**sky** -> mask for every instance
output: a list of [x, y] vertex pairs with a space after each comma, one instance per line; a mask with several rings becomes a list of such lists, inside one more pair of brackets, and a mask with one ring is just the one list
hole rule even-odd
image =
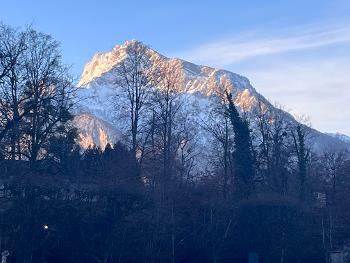
[[13, 26], [23, 26], [32, 25], [35, 29], [50, 34], [60, 42], [64, 61], [72, 66], [72, 72], [78, 78], [85, 64], [98, 52], [108, 51], [116, 45], [131, 39], [140, 40], [166, 56], [171, 57], [179, 57], [195, 63], [226, 69], [248, 77], [257, 91], [274, 103], [278, 103], [296, 114], [309, 116], [313, 127], [324, 132], [338, 132], [350, 135], [350, 0], [253, 0], [247, 1], [223, 0], [171, 0], [124, 1], [116, 0], [62, 0], [58, 1], [38, 0], [0, 0], [0, 21]]

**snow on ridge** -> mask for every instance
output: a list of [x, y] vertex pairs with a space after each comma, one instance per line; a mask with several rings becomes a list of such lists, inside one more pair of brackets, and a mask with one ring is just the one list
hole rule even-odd
[[[156, 51], [150, 48], [147, 48], [151, 61], [155, 61], [159, 59], [165, 61], [169, 61], [178, 64], [182, 69], [186, 81], [185, 85], [186, 89], [185, 92], [193, 93], [200, 92], [211, 96], [217, 87], [217, 83], [222, 77], [226, 77], [232, 84], [236, 88], [240, 90], [248, 89], [255, 92], [248, 79], [247, 78], [232, 72], [220, 69], [199, 65], [177, 58], [168, 58], [160, 54]], [[119, 63], [125, 59], [127, 46], [128, 47], [137, 40], [130, 40], [132, 41], [127, 41], [122, 45], [116, 45], [111, 51], [103, 53], [98, 53], [94, 55], [91, 61], [86, 64], [80, 79], [78, 86], [87, 88], [91, 87], [90, 83], [98, 81], [99, 82], [106, 81], [106, 77], [103, 75], [110, 73]], [[110, 82], [107, 77], [107, 82]]]
[[345, 134], [340, 133], [336, 132], [338, 133], [325, 133], [325, 134], [337, 139], [338, 139], [347, 143], [350, 143], [350, 136], [345, 135]]
[[113, 145], [116, 141], [120, 139], [120, 133], [113, 126], [106, 122], [100, 119], [95, 116], [88, 113], [81, 113], [78, 115], [76, 115], [73, 121], [74, 125], [78, 128], [79, 132], [78, 136], [79, 138], [79, 143], [82, 148], [86, 149], [95, 145], [103, 149], [105, 148], [107, 144]]
[[[117, 138], [111, 128], [120, 128], [115, 119], [115, 107], [116, 91], [114, 85], [116, 76], [115, 69], [126, 57], [126, 50], [129, 45], [133, 44], [136, 40], [126, 42], [122, 45], [116, 45], [111, 51], [97, 54], [86, 65], [80, 80], [78, 92], [79, 102], [76, 108], [76, 125], [80, 131], [81, 135], [81, 146], [85, 148], [94, 144], [104, 147], [109, 141], [110, 144], [110, 138]], [[211, 99], [212, 95], [224, 95], [223, 85], [219, 84], [224, 81], [228, 82], [230, 89], [236, 97], [236, 104], [242, 108], [246, 107], [251, 108], [256, 101], [255, 97], [263, 97], [257, 93], [247, 78], [228, 71], [210, 67], [198, 65], [178, 58], [168, 58], [160, 54], [154, 50], [148, 47], [147, 51], [151, 61], [168, 61], [181, 69], [184, 90], [180, 91], [188, 105], [186, 109], [189, 113], [193, 122], [199, 123], [205, 116], [210, 109]], [[105, 129], [101, 128], [104, 124], [102, 121], [112, 126]], [[93, 120], [94, 115], [99, 121]], [[200, 140], [206, 141], [205, 137]]]
[[90, 62], [85, 65], [81, 78], [79, 82], [78, 86], [86, 86], [90, 82], [99, 77], [110, 70], [119, 62], [126, 56], [125, 49], [123, 46], [116, 45], [110, 52], [100, 53], [95, 54]]
[[[131, 45], [138, 41], [136, 40], [128, 40], [122, 45], [116, 45], [111, 51], [105, 52], [100, 52], [95, 54], [91, 60], [91, 61], [86, 64], [83, 70], [78, 86], [80, 87], [85, 86], [96, 79], [100, 77], [111, 70], [126, 57], [126, 49]], [[160, 57], [164, 57], [154, 50], [150, 48], [147, 48], [151, 58], [153, 56]]]
[[[80, 100], [79, 104], [76, 110], [78, 116], [82, 114], [89, 114], [89, 118], [77, 119], [77, 126], [84, 135], [82, 146], [91, 145], [91, 143], [102, 146], [116, 138], [116, 130], [123, 130], [117, 122], [124, 123], [116, 119], [114, 114], [116, 98], [115, 81], [116, 76], [115, 69], [126, 57], [126, 48], [137, 40], [126, 41], [123, 45], [116, 45], [111, 51], [103, 53], [97, 53], [85, 67], [79, 83], [78, 96]], [[182, 95], [188, 105], [185, 109], [188, 111], [192, 121], [199, 123], [208, 115], [214, 95], [223, 95], [224, 92], [222, 83], [226, 83], [225, 88], [228, 87], [235, 97], [235, 103], [242, 111], [249, 111], [253, 109], [259, 99], [272, 111], [278, 110], [271, 105], [272, 104], [254, 89], [247, 78], [238, 74], [225, 70], [199, 65], [177, 58], [168, 58], [160, 54], [154, 50], [148, 47], [147, 51], [151, 61], [163, 60], [173, 63], [181, 70], [183, 85]], [[314, 131], [316, 140], [320, 146], [335, 140], [331, 136]], [[292, 116], [285, 112], [287, 118], [292, 122], [296, 122]], [[209, 138], [199, 138], [203, 143]], [[98, 120], [97, 122], [93, 119], [95, 116]], [[102, 128], [105, 124], [109, 128]]]

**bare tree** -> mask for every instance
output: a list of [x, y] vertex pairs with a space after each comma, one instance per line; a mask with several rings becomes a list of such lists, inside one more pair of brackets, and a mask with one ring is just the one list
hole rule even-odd
[[[346, 162], [349, 158], [348, 152], [344, 150], [338, 150], [334, 148], [330, 148], [325, 150], [321, 159], [322, 165], [320, 162], [319, 166], [324, 168], [325, 181], [329, 186], [328, 196], [327, 201], [327, 208], [322, 215], [323, 242], [325, 250], [329, 252], [334, 249], [335, 245], [335, 238], [337, 230], [342, 231], [342, 226], [341, 213], [342, 215], [341, 206], [340, 194], [343, 190], [345, 177], [342, 171], [346, 167]], [[326, 214], [328, 218], [324, 218]]]
[[[121, 61], [120, 65], [116, 69], [116, 88], [120, 88], [127, 103], [126, 108], [128, 115], [131, 137], [131, 148], [133, 156], [136, 158], [137, 152], [140, 146], [140, 122], [150, 94], [151, 84], [150, 71], [151, 73], [151, 63], [147, 46], [140, 42], [133, 41], [127, 46], [125, 51], [126, 55], [125, 59]], [[120, 106], [116, 103], [116, 108]]]
[[340, 150], [330, 149], [323, 153], [323, 158], [324, 164], [326, 171], [327, 181], [329, 181], [331, 185], [331, 196], [330, 201], [333, 205], [336, 201], [336, 196], [338, 189], [338, 185], [340, 182], [339, 174], [341, 169], [345, 163], [348, 157], [348, 153], [344, 150]]
[[256, 107], [254, 109], [253, 113], [258, 134], [257, 136], [258, 140], [259, 156], [260, 169], [263, 171], [261, 175], [265, 178], [270, 174], [271, 168], [271, 152], [272, 148], [271, 144], [272, 130], [271, 132], [272, 127], [271, 122], [272, 124], [272, 115], [266, 104], [262, 100], [258, 100]]
[[24, 102], [28, 97], [25, 93], [23, 70], [23, 59], [26, 48], [26, 33], [1, 24], [0, 27], [0, 142], [8, 135], [10, 141], [9, 145], [11, 158], [15, 159], [17, 155], [20, 159], [20, 123], [22, 119], [28, 111], [23, 108]]
[[72, 106], [71, 99], [74, 91], [68, 69], [62, 62], [58, 43], [51, 36], [29, 29], [21, 31], [1, 24], [0, 44], [1, 64], [0, 69], [1, 73], [0, 84], [0, 141], [8, 139], [4, 146], [10, 151], [10, 158], [19, 160], [23, 156], [30, 160], [32, 165], [45, 154], [47, 145], [50, 139], [71, 117], [69, 110]]
[[275, 184], [276, 189], [282, 194], [285, 195], [288, 190], [288, 167], [290, 164], [291, 151], [290, 150], [290, 141], [288, 137], [288, 124], [285, 118], [285, 114], [280, 106], [274, 106], [278, 109], [273, 113], [272, 126], [272, 132], [271, 136], [272, 142], [272, 156], [271, 173], [274, 178], [273, 178], [277, 184]]
[[24, 137], [27, 147], [22, 152], [31, 162], [33, 166], [37, 159], [41, 158], [40, 154], [44, 154], [49, 140], [56, 132], [63, 125], [72, 118], [69, 111], [72, 106], [72, 97], [74, 93], [74, 89], [71, 83], [71, 78], [68, 72], [68, 68], [62, 64], [60, 51], [58, 42], [48, 35], [32, 30], [27, 33], [27, 48], [25, 52], [24, 65], [25, 93], [29, 98], [24, 101], [24, 107], [28, 112], [25, 117], [25, 122], [24, 126], [25, 133]]
[[268, 107], [265, 102], [259, 99], [253, 112], [256, 128], [257, 158], [259, 165], [260, 174], [264, 183], [265, 181], [273, 191], [285, 194], [287, 190], [287, 182], [288, 180], [287, 167], [289, 160], [290, 150], [289, 152], [290, 145], [288, 139], [288, 124], [285, 117], [285, 114], [277, 104], [273, 110]]
[[309, 159], [311, 151], [307, 143], [307, 138], [309, 134], [307, 127], [307, 119], [304, 117], [297, 117], [300, 121], [296, 125], [292, 125], [290, 132], [292, 137], [294, 150], [296, 157], [298, 169], [299, 183], [299, 194], [301, 199], [304, 199], [305, 195], [305, 186], [307, 178], [307, 166]]
[[180, 116], [181, 112], [181, 94], [183, 82], [181, 71], [179, 64], [173, 63], [170, 61], [161, 61], [157, 63], [157, 67], [153, 73], [153, 81], [156, 88], [153, 94], [152, 101], [152, 107], [155, 119], [153, 124], [154, 126], [158, 141], [159, 147], [163, 161], [162, 169], [163, 173], [162, 179], [164, 188], [166, 183], [172, 176], [176, 155], [181, 143], [181, 131], [179, 128], [181, 124]]
[[193, 169], [195, 152], [193, 149], [195, 142], [193, 134], [194, 130], [189, 121], [188, 115], [185, 110], [185, 104], [183, 98], [183, 77], [181, 65], [177, 61], [160, 59], [154, 62], [154, 66], [152, 70], [152, 84], [154, 87], [148, 101], [149, 105], [148, 125], [144, 132], [144, 143], [142, 146], [141, 164], [144, 172], [150, 175], [153, 188], [158, 188], [163, 195], [167, 192], [167, 187], [171, 180], [182, 180], [188, 178]]
[[230, 123], [229, 117], [226, 111], [226, 105], [225, 96], [220, 93], [213, 100], [213, 106], [208, 115], [208, 119], [202, 121], [202, 127], [212, 135], [213, 141], [213, 151], [216, 150], [214, 156], [214, 157], [218, 157], [218, 162], [213, 164], [215, 166], [220, 170], [222, 170], [222, 189], [224, 198], [226, 199], [230, 183], [232, 183], [233, 177], [232, 173], [233, 165], [232, 155], [233, 149], [233, 134], [232, 127]]

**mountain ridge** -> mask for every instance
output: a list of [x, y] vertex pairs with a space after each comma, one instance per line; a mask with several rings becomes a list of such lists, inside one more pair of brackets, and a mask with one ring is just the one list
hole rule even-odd
[[[250, 111], [258, 101], [262, 101], [270, 110], [278, 110], [262, 95], [252, 86], [248, 78], [243, 76], [229, 71], [211, 67], [198, 65], [178, 58], [169, 58], [148, 47], [147, 51], [151, 61], [159, 60], [166, 61], [176, 64], [181, 70], [181, 74], [183, 79], [183, 90], [181, 91], [189, 102], [188, 110], [193, 112], [188, 114], [191, 115], [192, 121], [197, 122], [204, 118], [213, 97], [219, 92], [220, 84], [223, 80], [227, 81], [235, 98], [235, 104], [243, 111]], [[116, 134], [120, 134], [123, 128], [118, 127], [118, 121], [115, 117], [115, 108], [113, 104], [115, 101], [115, 70], [127, 55], [126, 50], [128, 46], [136, 42], [136, 40], [127, 41], [122, 45], [116, 45], [111, 51], [95, 54], [91, 60], [84, 68], [79, 84], [78, 96], [82, 101], [77, 108], [78, 116], [79, 112], [93, 116], [111, 125], [104, 129], [100, 127], [105, 134], [101, 135], [90, 136], [89, 138], [97, 138], [104, 137], [109, 143], [117, 138]], [[324, 145], [337, 144], [341, 143], [339, 139], [320, 132], [310, 128], [317, 139], [315, 141], [316, 148], [322, 148]], [[284, 112], [290, 122], [297, 122], [288, 112]], [[106, 145], [106, 141], [94, 141], [93, 143], [100, 146]], [[89, 132], [83, 129], [83, 125], [77, 124], [86, 136]], [[84, 141], [82, 145], [87, 145]]]

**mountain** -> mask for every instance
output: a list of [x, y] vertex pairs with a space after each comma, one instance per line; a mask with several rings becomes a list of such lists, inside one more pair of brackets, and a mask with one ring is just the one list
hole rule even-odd
[[74, 120], [75, 121], [75, 125], [79, 132], [78, 137], [79, 135], [79, 141], [81, 146], [85, 149], [89, 147], [94, 145], [98, 145], [104, 149], [108, 143], [112, 145], [121, 138], [120, 133], [109, 123], [87, 112], [81, 112], [77, 114]]
[[350, 137], [344, 134], [338, 133], [325, 133], [328, 135], [335, 138], [340, 140], [346, 143], [350, 143]]
[[[121, 138], [121, 134], [126, 131], [125, 120], [116, 116], [119, 100], [122, 100], [116, 85], [117, 70], [121, 63], [127, 56], [126, 49], [136, 41], [126, 41], [123, 45], [116, 45], [111, 51], [103, 53], [97, 53], [85, 67], [81, 76], [79, 83], [78, 96], [79, 100], [76, 112], [75, 122], [80, 131], [81, 144], [84, 148], [93, 143], [102, 147]], [[225, 82], [230, 89], [235, 98], [235, 103], [242, 112], [250, 112], [257, 107], [258, 102], [263, 103], [269, 111], [279, 111], [266, 99], [254, 89], [247, 78], [229, 71], [194, 64], [178, 58], [168, 58], [160, 54], [151, 48], [147, 48], [147, 53], [152, 63], [156, 61], [167, 61], [180, 68], [180, 77], [182, 84], [181, 96], [185, 103], [184, 111], [190, 124], [199, 138], [196, 144], [202, 156], [207, 152], [209, 135], [203, 128], [203, 123], [210, 122], [209, 117], [217, 99], [216, 95], [224, 92], [221, 83]], [[346, 145], [339, 138], [322, 133], [310, 128], [312, 134], [314, 149], [319, 150], [330, 145]], [[282, 112], [289, 124], [297, 123], [295, 119], [287, 112]], [[124, 110], [120, 106], [119, 111]]]

